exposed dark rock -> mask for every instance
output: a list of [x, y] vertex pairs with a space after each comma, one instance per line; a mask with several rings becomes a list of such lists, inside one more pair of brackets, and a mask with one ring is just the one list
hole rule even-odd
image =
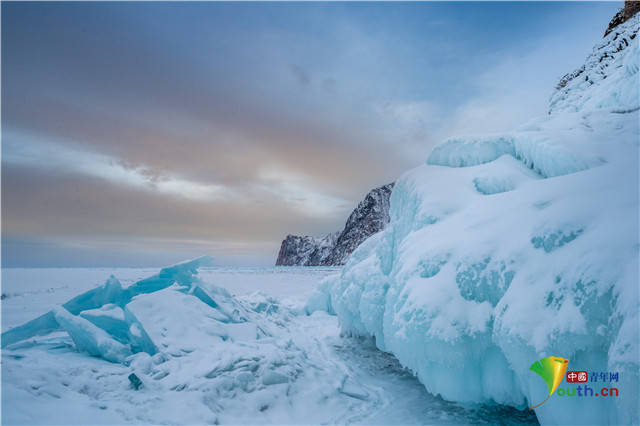
[[625, 1], [624, 7], [614, 16], [610, 22], [608, 27], [604, 34], [605, 37], [615, 28], [619, 25], [625, 22], [631, 18], [640, 11], [640, 1]]
[[139, 390], [139, 389], [142, 385], [142, 381], [140, 380], [136, 374], [132, 373], [128, 376], [128, 378], [132, 386], [135, 390]]
[[289, 235], [283, 240], [277, 260], [276, 265], [285, 266], [314, 266], [323, 265], [325, 260], [331, 252], [340, 233], [336, 232], [321, 238], [317, 238], [309, 236], [299, 236]]
[[381, 187], [373, 189], [367, 195], [359, 204], [349, 217], [343, 230], [338, 237], [336, 243], [328, 257], [324, 261], [323, 265], [343, 265], [351, 253], [365, 240], [370, 236], [382, 230], [389, 222], [389, 202], [394, 183], [390, 183]]
[[[592, 53], [586, 58], [585, 63], [574, 71], [563, 76], [557, 85], [555, 91], [552, 95], [550, 101], [549, 114], [565, 109], [569, 111], [575, 110], [576, 106], [588, 101], [588, 97], [584, 97], [586, 87], [602, 84], [611, 74], [609, 68], [616, 60], [631, 44], [636, 37], [640, 27], [640, 14], [636, 14], [640, 9], [640, 2], [625, 2], [625, 8], [621, 10], [611, 22], [604, 38], [594, 46]], [[611, 111], [615, 113], [624, 111]]]

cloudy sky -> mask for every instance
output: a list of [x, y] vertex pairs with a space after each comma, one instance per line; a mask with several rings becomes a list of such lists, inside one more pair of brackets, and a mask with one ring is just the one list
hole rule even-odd
[[158, 266], [201, 254], [212, 254], [220, 265], [273, 265], [281, 239], [288, 233], [322, 235], [341, 228], [348, 214], [369, 189], [396, 179], [403, 171], [424, 162], [433, 146], [450, 135], [506, 131], [536, 115], [546, 114], [547, 101], [557, 80], [580, 64], [622, 3], [441, 3], [379, 4], [131, 3], [2, 3], [2, 266]]

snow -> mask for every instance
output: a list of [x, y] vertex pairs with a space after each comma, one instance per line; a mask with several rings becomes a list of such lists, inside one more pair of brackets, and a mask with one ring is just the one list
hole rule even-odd
[[616, 129], [592, 127], [593, 121], [590, 116], [577, 113], [568, 113], [562, 115], [533, 120], [520, 128], [508, 134], [483, 137], [453, 138], [435, 148], [429, 156], [427, 163], [431, 165], [438, 165], [450, 167], [468, 167], [491, 162], [504, 155], [508, 155], [516, 159], [542, 177], [546, 178], [570, 174], [603, 164], [606, 150], [599, 142], [606, 138], [616, 134]]
[[[102, 286], [113, 274], [123, 286], [128, 286], [158, 272], [157, 268], [3, 268], [2, 272], [2, 292], [6, 298], [2, 303], [2, 331], [22, 324], [37, 316], [47, 313], [54, 305], [64, 303], [77, 295], [93, 288]], [[299, 267], [273, 268], [251, 267], [234, 268], [205, 266], [199, 269], [199, 276], [204, 281], [213, 282], [237, 295], [243, 295], [267, 289], [273, 297], [286, 299], [290, 296], [296, 296], [303, 299], [311, 292], [318, 279], [337, 269], [329, 267], [307, 268]], [[284, 272], [289, 279], [281, 280]]]
[[550, 101], [550, 112], [566, 112], [585, 111], [599, 109], [609, 109], [616, 112], [630, 111], [637, 110], [640, 106], [638, 94], [638, 72], [640, 66], [637, 59], [640, 54], [638, 42], [636, 38], [638, 31], [638, 14], [631, 19], [615, 28], [612, 32], [594, 47], [592, 54], [587, 57], [584, 65], [563, 79], [564, 86], [555, 92]]
[[541, 424], [638, 424], [639, 354], [638, 234], [639, 160], [638, 61], [637, 17], [606, 37], [587, 60], [582, 75], [595, 75], [586, 83], [574, 77], [551, 98], [551, 114], [535, 119], [513, 131], [502, 135], [451, 138], [433, 150], [426, 164], [405, 173], [397, 182], [391, 196], [390, 225], [358, 247], [340, 273], [327, 278], [308, 299], [307, 312], [323, 309], [338, 316], [343, 334], [374, 337], [377, 348], [391, 353], [415, 374], [429, 392], [460, 403], [495, 403], [524, 408], [538, 401], [540, 380], [529, 372], [530, 364], [549, 354], [570, 359], [569, 369], [620, 372], [620, 398], [590, 400], [553, 398], [535, 410]]
[[[176, 283], [157, 284], [167, 273], [149, 269], [3, 269], [3, 290], [10, 296], [2, 301], [4, 332], [19, 328], [22, 321], [47, 313], [55, 324], [30, 338], [6, 345], [2, 352], [2, 424], [98, 424], [159, 423], [193, 424], [216, 423], [239, 424], [289, 424], [352, 423], [359, 424], [492, 423], [498, 418], [517, 423], [536, 422], [529, 414], [500, 406], [464, 407], [432, 395], [390, 355], [378, 351], [370, 340], [341, 336], [336, 317], [320, 312], [305, 316], [302, 305], [319, 281], [339, 270], [335, 268], [227, 268], [201, 267], [197, 274], [173, 270]], [[68, 299], [94, 305], [106, 293], [113, 295], [102, 306], [86, 309], [78, 303], [68, 305], [80, 309], [76, 316], [63, 307]], [[139, 293], [130, 299], [121, 297], [124, 290], [156, 288], [155, 292]], [[154, 349], [133, 345], [132, 340], [146, 335]], [[137, 391], [128, 377], [133, 373], [142, 383]], [[108, 284], [94, 285], [97, 280], [107, 280]], [[210, 297], [194, 294], [197, 288]]]
[[486, 163], [492, 161], [505, 154], [515, 157], [514, 141], [511, 137], [495, 136], [496, 137], [474, 139], [468, 138], [463, 139], [457, 138], [450, 139], [435, 148], [430, 155], [428, 161], [429, 164], [453, 167], [466, 167]]

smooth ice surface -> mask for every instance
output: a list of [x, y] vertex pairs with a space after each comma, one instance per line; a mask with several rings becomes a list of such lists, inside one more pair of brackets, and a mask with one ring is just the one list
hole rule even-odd
[[570, 359], [570, 369], [620, 372], [620, 397], [613, 399], [552, 398], [535, 411], [542, 424], [637, 424], [639, 393], [639, 269], [638, 184], [639, 132], [638, 15], [605, 38], [588, 59], [581, 71], [552, 97], [550, 115], [535, 119], [508, 134], [450, 139], [434, 149], [426, 164], [405, 173], [397, 182], [391, 197], [391, 222], [387, 228], [364, 242], [353, 254], [340, 274], [327, 278], [308, 299], [307, 312], [322, 310], [336, 313], [346, 334], [375, 337], [377, 347], [393, 354], [420, 379], [428, 391], [447, 400], [472, 403], [499, 403], [521, 408], [540, 401], [544, 383], [527, 369], [533, 362], [548, 355], [561, 356]]
[[53, 310], [55, 319], [70, 336], [78, 350], [86, 352], [93, 356], [101, 357], [108, 361], [117, 362], [124, 362], [127, 357], [132, 354], [132, 350], [124, 344], [114, 339], [110, 332], [95, 325], [91, 322], [79, 316], [69, 313], [65, 308], [59, 307]]
[[[464, 407], [433, 396], [390, 355], [378, 351], [370, 340], [341, 337], [336, 318], [320, 311], [307, 317], [300, 307], [320, 280], [338, 270], [333, 268], [203, 268], [188, 280], [207, 294], [217, 307], [190, 292], [194, 285], [173, 284], [155, 292], [137, 295], [123, 307], [111, 303], [73, 315], [60, 306], [52, 311], [75, 323], [65, 331], [61, 328], [4, 347], [2, 354], [2, 424], [197, 424], [214, 423], [239, 424], [464, 424], [488, 424], [498, 420], [513, 423], [535, 423], [535, 418], [523, 412], [500, 406]], [[113, 274], [125, 289], [158, 272], [150, 269], [3, 269], [3, 326], [7, 330], [72, 298], [74, 294], [86, 292]], [[91, 356], [92, 347], [107, 341], [115, 350], [143, 331], [158, 350], [153, 355], [143, 350], [118, 361], [118, 350], [114, 359], [106, 360], [104, 348], [95, 351], [99, 356]], [[81, 349], [71, 335], [77, 326], [81, 330]], [[128, 377], [133, 374], [141, 380], [138, 391]], [[124, 329], [123, 323], [129, 322], [137, 331]]]

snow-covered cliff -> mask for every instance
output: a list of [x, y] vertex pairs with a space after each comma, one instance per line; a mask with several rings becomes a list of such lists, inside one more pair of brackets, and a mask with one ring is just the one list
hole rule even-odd
[[389, 221], [389, 200], [394, 183], [391, 183], [371, 190], [350, 215], [343, 230], [332, 233], [322, 238], [288, 235], [283, 241], [277, 258], [276, 265], [289, 266], [320, 266], [343, 265], [351, 253], [367, 238], [383, 229]]
[[323, 265], [325, 261], [331, 253], [335, 245], [337, 239], [340, 233], [334, 232], [322, 238], [317, 238], [310, 236], [302, 236], [288, 235], [282, 242], [276, 263], [277, 266], [314, 266]]
[[[633, 18], [611, 29], [601, 42], [597, 44], [582, 66], [562, 78], [550, 100], [549, 113], [585, 111], [601, 109], [608, 109], [613, 112], [622, 113], [628, 112], [638, 107], [638, 81], [637, 76], [638, 58], [631, 53], [638, 45], [637, 35], [639, 18], [637, 14]], [[630, 11], [634, 6], [637, 13], [640, 9], [637, 2], [627, 2], [636, 4], [629, 7]]]
[[[505, 404], [523, 408], [543, 400], [547, 390], [540, 378], [528, 370], [532, 363], [545, 356], [559, 356], [569, 359], [569, 370], [619, 373], [619, 398], [553, 397], [534, 411], [542, 424], [638, 424], [639, 376], [639, 181], [639, 60], [638, 33], [640, 14], [612, 29], [579, 69], [562, 80], [550, 101], [550, 113], [506, 134], [450, 139], [434, 149], [425, 164], [405, 173], [396, 183], [391, 199], [390, 222], [385, 230], [369, 238], [354, 251], [341, 273], [325, 280], [307, 302], [307, 312], [322, 309], [338, 315], [344, 333], [373, 336], [379, 349], [392, 353], [417, 376], [429, 391], [452, 401]], [[589, 383], [598, 391], [605, 383]]]

